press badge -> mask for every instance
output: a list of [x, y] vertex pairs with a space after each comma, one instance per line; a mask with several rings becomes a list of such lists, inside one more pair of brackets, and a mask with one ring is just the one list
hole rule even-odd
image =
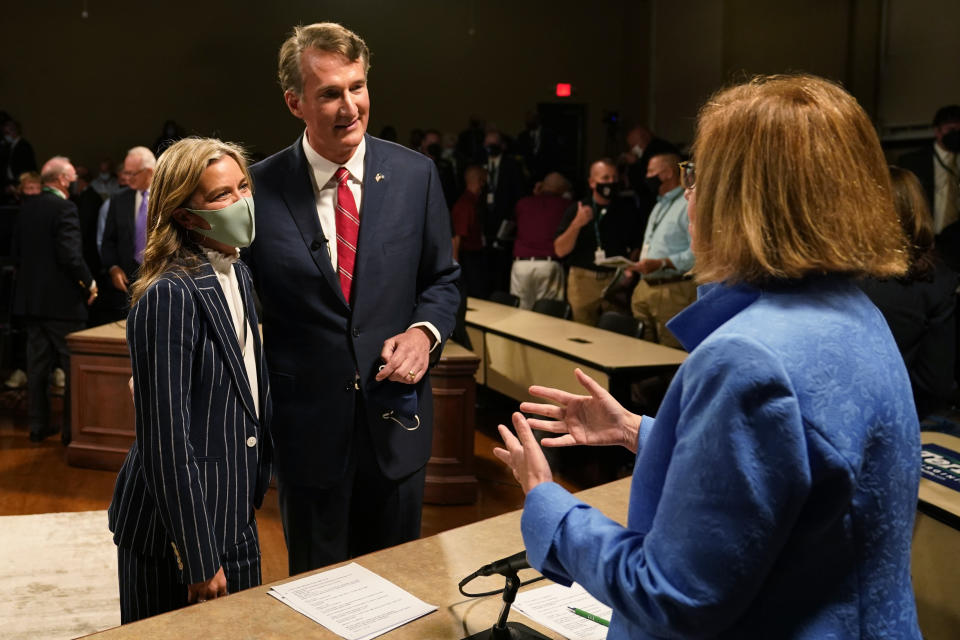
[[494, 203], [494, 194], [491, 190], [487, 192], [486, 200], [488, 205], [493, 205]]
[[641, 261], [645, 260], [647, 257], [649, 247], [649, 243], [644, 243], [642, 247], [639, 259]]
[[599, 264], [606, 259], [605, 251], [601, 248], [598, 248], [595, 252], [595, 258], [594, 260], [595, 264]]

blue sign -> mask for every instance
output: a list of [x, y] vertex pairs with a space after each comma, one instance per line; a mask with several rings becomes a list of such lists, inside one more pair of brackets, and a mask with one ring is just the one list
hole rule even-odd
[[960, 453], [934, 444], [923, 444], [921, 454], [921, 476], [960, 492]]

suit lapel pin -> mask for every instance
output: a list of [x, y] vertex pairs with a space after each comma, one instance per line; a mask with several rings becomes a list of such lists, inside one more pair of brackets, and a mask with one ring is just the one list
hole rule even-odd
[[384, 175], [381, 173], [377, 173], [375, 176], [375, 181], [379, 183], [380, 181], [384, 179]]

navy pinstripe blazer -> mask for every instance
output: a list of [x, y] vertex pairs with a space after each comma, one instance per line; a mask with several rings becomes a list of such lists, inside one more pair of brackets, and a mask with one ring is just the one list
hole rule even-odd
[[269, 379], [262, 351], [248, 268], [238, 260], [235, 266], [256, 352], [260, 394], [260, 416], [256, 415], [241, 352], [227, 303], [212, 266], [207, 262], [192, 273], [168, 273], [150, 287], [131, 310], [127, 322], [127, 338], [131, 354], [135, 387], [136, 439], [119, 473], [108, 519], [115, 543], [151, 555], [175, 554], [186, 584], [209, 580], [221, 566], [222, 553], [250, 535], [254, 508], [260, 506], [270, 478], [273, 445], [269, 429], [270, 404]]

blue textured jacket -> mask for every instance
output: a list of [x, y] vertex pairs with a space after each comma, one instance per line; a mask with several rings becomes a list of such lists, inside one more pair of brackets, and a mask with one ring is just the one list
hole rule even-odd
[[906, 370], [882, 315], [851, 282], [836, 278], [821, 278], [778, 288], [701, 286], [700, 299], [671, 322], [670, 328], [691, 353], [672, 382], [656, 420], [643, 417], [626, 529], [549, 483], [538, 486], [528, 496], [521, 525], [532, 565], [557, 582], [576, 581], [615, 610], [608, 638], [920, 638], [910, 575], [910, 548], [919, 477], [919, 429]]

